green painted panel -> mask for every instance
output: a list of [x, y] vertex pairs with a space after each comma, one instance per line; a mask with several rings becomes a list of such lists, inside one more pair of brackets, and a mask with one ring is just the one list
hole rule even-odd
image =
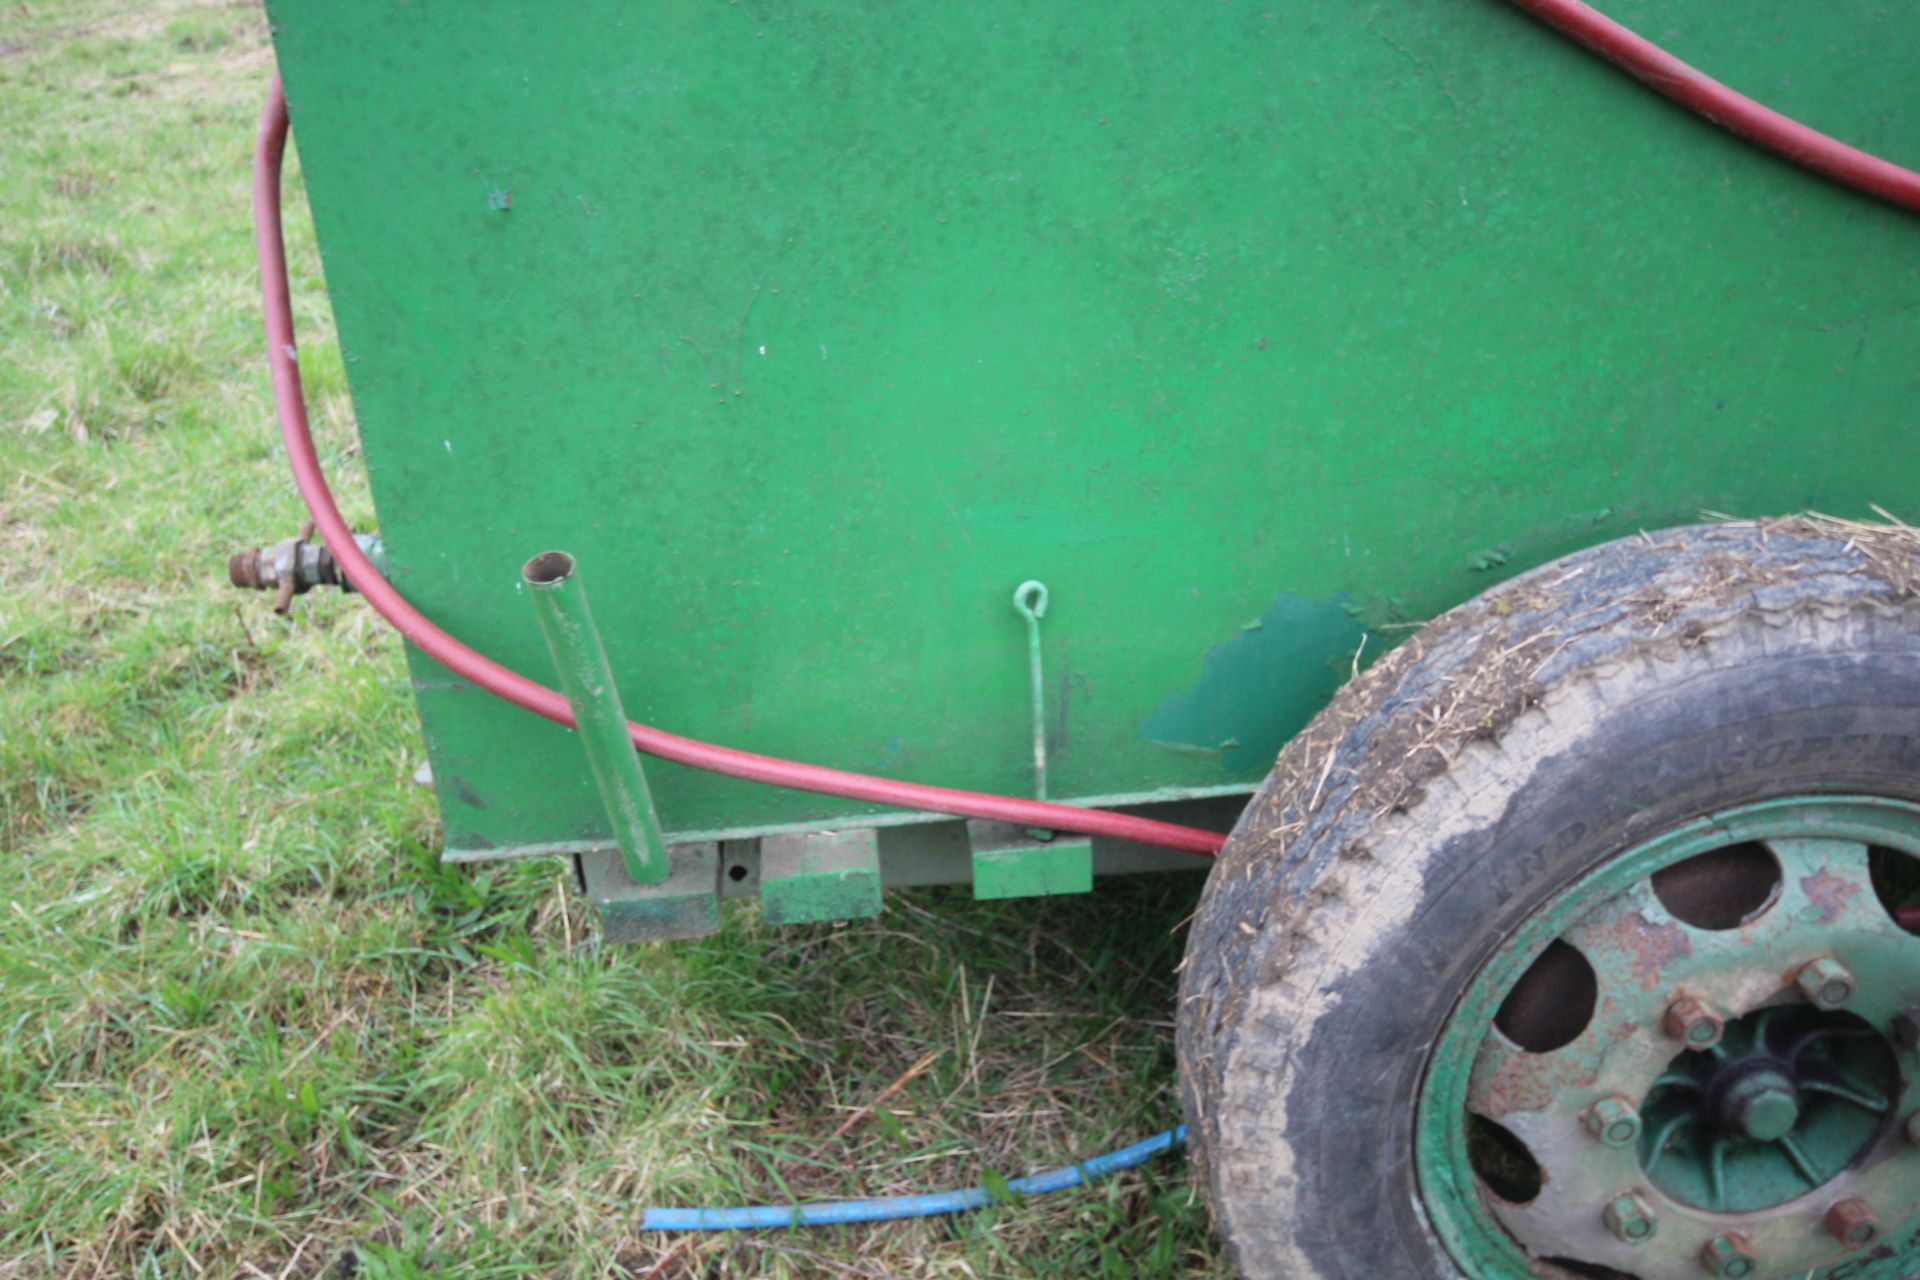
[[[684, 734], [891, 776], [1023, 794], [1031, 787], [1023, 626], [1007, 600], [1022, 579], [1046, 580], [1052, 788], [1062, 798], [1142, 796], [1248, 784], [1366, 650], [1521, 567], [1605, 538], [1725, 512], [1901, 510], [1920, 459], [1920, 224], [1763, 156], [1666, 104], [1496, 0], [1071, 5], [812, 2], [271, 0], [269, 5], [394, 580], [450, 630], [525, 671], [548, 665], [517, 566], [547, 547], [577, 555], [630, 713]], [[1619, 15], [1744, 88], [1864, 146], [1920, 158], [1920, 27], [1871, 0], [1754, 0], [1735, 24], [1700, 0], [1641, 0]], [[576, 742], [414, 660], [414, 676], [453, 850], [604, 840], [607, 830]], [[868, 807], [652, 768], [661, 819], [673, 835], [845, 820]]]

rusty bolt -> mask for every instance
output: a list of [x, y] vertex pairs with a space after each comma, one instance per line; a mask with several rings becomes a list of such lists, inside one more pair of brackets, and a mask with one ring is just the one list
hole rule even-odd
[[1709, 1273], [1724, 1280], [1739, 1280], [1753, 1275], [1757, 1267], [1757, 1260], [1745, 1237], [1737, 1233], [1727, 1233], [1715, 1237], [1704, 1246], [1700, 1256], [1703, 1265]]
[[1657, 1219], [1652, 1208], [1638, 1192], [1629, 1192], [1617, 1196], [1608, 1203], [1603, 1215], [1606, 1226], [1616, 1238], [1629, 1245], [1638, 1245], [1652, 1238], [1657, 1228]]
[[1854, 978], [1847, 969], [1831, 957], [1824, 957], [1809, 962], [1801, 967], [1795, 977], [1795, 982], [1805, 997], [1820, 1009], [1831, 1011], [1840, 1008], [1852, 998], [1855, 988]]
[[1871, 1244], [1879, 1237], [1879, 1228], [1871, 1208], [1860, 1197], [1849, 1197], [1832, 1204], [1824, 1218], [1824, 1225], [1837, 1241], [1849, 1248], [1860, 1248]]
[[1681, 1041], [1687, 1050], [1697, 1052], [1711, 1049], [1721, 1041], [1725, 1020], [1706, 1002], [1694, 996], [1683, 996], [1668, 1007], [1665, 1014], [1664, 1027], [1668, 1035]]
[[1607, 1146], [1615, 1148], [1628, 1148], [1638, 1141], [1641, 1130], [1641, 1120], [1632, 1103], [1623, 1096], [1615, 1095], [1598, 1100], [1584, 1115], [1584, 1125], [1589, 1134]]

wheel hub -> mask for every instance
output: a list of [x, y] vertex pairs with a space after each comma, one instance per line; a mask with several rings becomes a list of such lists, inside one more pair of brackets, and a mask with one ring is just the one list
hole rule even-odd
[[1920, 1112], [1920, 1051], [1907, 1043], [1902, 1022], [1920, 987], [1920, 943], [1893, 918], [1885, 868], [1920, 871], [1920, 810], [1879, 801], [1777, 801], [1694, 825], [1620, 857], [1578, 883], [1524, 926], [1513, 947], [1482, 970], [1437, 1044], [1416, 1127], [1423, 1193], [1432, 1219], [1465, 1271], [1476, 1277], [1558, 1276], [1690, 1280], [1703, 1274], [1766, 1280], [1838, 1274], [1883, 1280], [1907, 1276], [1920, 1249], [1920, 1145], [1908, 1137]]
[[1679, 1053], [1655, 1081], [1640, 1110], [1645, 1119], [1641, 1172], [1658, 1189], [1680, 1203], [1713, 1213], [1749, 1213], [1774, 1207], [1825, 1186], [1861, 1157], [1891, 1119], [1899, 1081], [1897, 1060], [1887, 1040], [1856, 1015], [1773, 1004], [1730, 1024], [1721, 1045], [1709, 1053]]
[[1723, 1086], [1717, 1083], [1711, 1095], [1713, 1119], [1723, 1133], [1737, 1139], [1754, 1142], [1774, 1142], [1790, 1136], [1800, 1117], [1799, 1091], [1790, 1073], [1769, 1062]]

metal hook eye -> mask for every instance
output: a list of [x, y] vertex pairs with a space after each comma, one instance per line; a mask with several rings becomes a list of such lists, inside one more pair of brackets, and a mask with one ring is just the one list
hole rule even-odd
[[1016, 588], [1013, 597], [1014, 606], [1026, 619], [1037, 620], [1045, 615], [1049, 601], [1049, 591], [1045, 584], [1037, 580], [1028, 580]]

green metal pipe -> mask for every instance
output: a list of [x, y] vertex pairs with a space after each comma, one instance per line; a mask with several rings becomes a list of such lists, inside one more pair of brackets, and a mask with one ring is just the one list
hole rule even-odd
[[628, 734], [627, 719], [572, 556], [562, 551], [547, 551], [526, 562], [522, 574], [570, 707], [628, 876], [640, 884], [659, 884], [668, 878], [670, 865], [646, 776]]

